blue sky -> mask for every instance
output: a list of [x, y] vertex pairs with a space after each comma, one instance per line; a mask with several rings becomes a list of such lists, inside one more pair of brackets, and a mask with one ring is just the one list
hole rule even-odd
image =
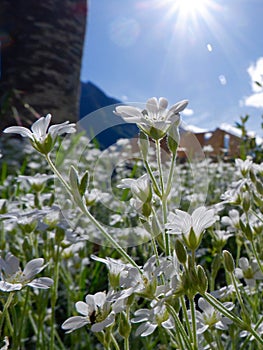
[[153, 96], [159, 97], [164, 96], [173, 104], [182, 99], [189, 99], [189, 105], [182, 119], [187, 123], [202, 128], [213, 129], [222, 123], [234, 124], [241, 116], [250, 115], [249, 128], [261, 135], [260, 125], [263, 112], [263, 91], [253, 81], [263, 81], [263, 33], [263, 0], [93, 0], [89, 0], [88, 23], [83, 58], [82, 81], [92, 81], [109, 95], [125, 102], [143, 102]]

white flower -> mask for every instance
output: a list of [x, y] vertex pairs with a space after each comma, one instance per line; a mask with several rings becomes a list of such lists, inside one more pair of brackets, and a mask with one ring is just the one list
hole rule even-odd
[[246, 283], [249, 287], [255, 287], [256, 285], [256, 280], [263, 280], [263, 275], [256, 261], [252, 261], [249, 263], [248, 259], [242, 256], [239, 260], [239, 267], [235, 269], [235, 274], [239, 279], [244, 278], [244, 279]]
[[[222, 330], [226, 330], [228, 329], [228, 325], [232, 323], [232, 321], [226, 317], [223, 316], [215, 309], [203, 298], [202, 297], [198, 300], [198, 304], [199, 308], [204, 312], [196, 311], [197, 333], [197, 334], [201, 334], [205, 332], [208, 328], [214, 328]], [[225, 305], [223, 306], [229, 310], [231, 310], [234, 308], [234, 304], [230, 302], [226, 302], [222, 304]], [[189, 310], [188, 314], [190, 321], [191, 319], [191, 313]]]
[[175, 123], [179, 125], [180, 121], [180, 117], [179, 113], [187, 106], [188, 102], [187, 100], [181, 101], [174, 105], [167, 111], [168, 100], [162, 97], [158, 100], [154, 97], [151, 98], [146, 101], [146, 109], [142, 110], [133, 106], [120, 106], [116, 107], [115, 114], [121, 116], [123, 120], [129, 123], [136, 123], [139, 128], [145, 133], [155, 140], [163, 138], [166, 134], [171, 126]]
[[94, 255], [91, 255], [91, 258], [95, 260], [103, 263], [106, 264], [107, 267], [109, 271], [109, 279], [110, 285], [114, 288], [119, 287], [120, 273], [124, 270], [126, 266], [121, 260], [117, 260], [112, 258], [106, 257], [106, 259], [98, 257]]
[[143, 322], [137, 329], [135, 334], [136, 336], [140, 335], [143, 337], [147, 336], [153, 333], [158, 326], [162, 326], [166, 329], [171, 329], [175, 327], [173, 319], [162, 302], [158, 302], [152, 309], [141, 309], [137, 310], [134, 314], [135, 317], [131, 320], [132, 323], [136, 323]]
[[149, 180], [149, 176], [145, 174], [137, 179], [128, 178], [122, 179], [119, 185], [117, 185], [118, 188], [127, 189], [131, 189], [131, 191], [134, 197], [138, 199], [142, 202], [144, 203], [150, 200], [152, 195], [151, 190], [150, 182]]
[[79, 300], [75, 305], [77, 312], [84, 316], [75, 316], [71, 317], [65, 321], [62, 325], [62, 329], [66, 330], [68, 334], [69, 333], [88, 324], [91, 324], [91, 331], [96, 332], [100, 332], [105, 328], [113, 324], [115, 317], [115, 313], [111, 311], [111, 304], [106, 299], [106, 292], [99, 292], [93, 295], [89, 294], [85, 297], [85, 302]]
[[19, 134], [23, 137], [28, 137], [31, 141], [33, 146], [41, 153], [45, 153], [45, 154], [50, 152], [56, 140], [57, 136], [66, 133], [73, 133], [76, 131], [74, 123], [69, 124], [68, 121], [60, 124], [56, 124], [49, 127], [51, 119], [51, 114], [47, 114], [47, 117], [42, 117], [32, 124], [31, 131], [27, 128], [19, 126], [13, 126], [9, 127], [4, 130], [5, 133], [14, 133]]
[[175, 214], [171, 212], [168, 217], [168, 222], [165, 227], [168, 229], [168, 233], [182, 235], [183, 239], [190, 249], [196, 249], [199, 245], [201, 241], [202, 235], [205, 229], [213, 225], [217, 219], [214, 209], [208, 209], [203, 206], [195, 209], [192, 215], [179, 209], [175, 210]]
[[42, 271], [46, 266], [44, 263], [44, 259], [40, 258], [29, 261], [26, 265], [23, 271], [19, 268], [19, 260], [15, 256], [10, 253], [7, 253], [5, 259], [0, 258], [0, 278], [1, 276], [0, 285], [0, 290], [7, 292], [17, 290], [21, 290], [25, 286], [30, 286], [35, 288], [46, 289], [50, 287], [53, 283], [53, 280], [51, 278], [45, 277], [34, 279], [35, 275]]
[[235, 164], [238, 169], [243, 176], [246, 176], [249, 170], [252, 168], [253, 164], [252, 160], [248, 158], [245, 161], [240, 159], [235, 159]]

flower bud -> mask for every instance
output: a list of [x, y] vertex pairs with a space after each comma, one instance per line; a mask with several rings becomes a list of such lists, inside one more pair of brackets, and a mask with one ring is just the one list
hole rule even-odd
[[231, 253], [226, 250], [223, 251], [223, 252], [225, 267], [228, 272], [233, 273], [235, 268], [235, 266], [233, 258], [231, 254]]
[[256, 184], [256, 188], [259, 194], [262, 195], [263, 195], [263, 186], [261, 182], [259, 181], [257, 181]]
[[208, 282], [206, 274], [204, 268], [200, 265], [198, 265], [197, 268], [198, 284], [198, 288], [200, 293], [205, 293], [207, 290], [208, 286]]
[[168, 147], [172, 154], [176, 154], [177, 150], [180, 140], [180, 136], [178, 127], [178, 123], [174, 123], [169, 129], [168, 133], [167, 142]]
[[187, 260], [187, 253], [185, 248], [181, 241], [177, 239], [175, 243], [175, 250], [178, 260], [181, 264], [185, 264]]
[[124, 338], [128, 338], [130, 334], [131, 330], [131, 326], [128, 320], [127, 319], [126, 314], [125, 316], [122, 312], [120, 315], [120, 320], [118, 330], [120, 335]]
[[244, 211], [247, 212], [249, 211], [250, 205], [250, 196], [248, 192], [245, 192], [243, 196], [242, 205]]
[[249, 171], [250, 178], [253, 183], [255, 184], [257, 180], [253, 170], [252, 167]]
[[189, 249], [194, 250], [196, 250], [198, 248], [199, 242], [195, 233], [192, 227], [191, 227], [189, 235], [187, 239], [186, 243]]

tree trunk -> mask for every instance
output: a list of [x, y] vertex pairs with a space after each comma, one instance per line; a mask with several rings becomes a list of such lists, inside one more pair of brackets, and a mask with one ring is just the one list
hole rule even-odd
[[1, 107], [0, 126], [1, 130], [7, 126], [17, 124], [30, 125], [36, 118], [36, 114], [32, 113], [33, 108], [41, 116], [51, 112], [54, 122], [58, 123], [66, 120], [74, 121], [78, 120], [79, 110], [80, 74], [87, 10], [87, 0], [47, 0], [43, 1], [31, 0], [1, 0], [0, 12], [1, 38], [1, 72], [0, 89]]

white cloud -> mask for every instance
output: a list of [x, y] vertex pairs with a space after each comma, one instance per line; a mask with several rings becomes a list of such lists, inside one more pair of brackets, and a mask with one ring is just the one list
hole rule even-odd
[[194, 112], [192, 109], [188, 108], [187, 108], [183, 110], [182, 113], [183, 115], [187, 116], [191, 116], [195, 113]]
[[244, 105], [259, 108], [263, 108], [263, 93], [262, 89], [259, 85], [255, 83], [256, 81], [262, 83], [263, 83], [263, 57], [259, 57], [255, 63], [250, 64], [250, 65], [247, 70], [248, 73], [250, 77], [250, 82], [252, 91], [251, 95], [244, 98]]
[[255, 93], [245, 98], [245, 105], [248, 106], [259, 108], [263, 108], [263, 92], [257, 92], [259, 93]]

